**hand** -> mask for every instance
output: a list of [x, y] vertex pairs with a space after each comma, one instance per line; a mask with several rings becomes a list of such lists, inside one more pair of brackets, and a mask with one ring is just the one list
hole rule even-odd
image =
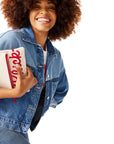
[[33, 75], [31, 70], [28, 66], [27, 69], [27, 75], [25, 76], [22, 75], [21, 67], [19, 66], [16, 67], [18, 74], [18, 79], [17, 77], [16, 87], [14, 88], [16, 95], [16, 97], [21, 97], [35, 85], [39, 82], [37, 80]]

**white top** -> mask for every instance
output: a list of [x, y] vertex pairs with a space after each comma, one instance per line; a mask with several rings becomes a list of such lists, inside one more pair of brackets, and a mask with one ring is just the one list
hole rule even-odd
[[45, 52], [43, 49], [44, 57], [44, 78], [43, 87], [45, 85], [45, 81], [46, 73], [46, 67], [47, 55], [47, 48]]
[[44, 63], [46, 66], [47, 56], [47, 49], [45, 52], [43, 49], [44, 55]]

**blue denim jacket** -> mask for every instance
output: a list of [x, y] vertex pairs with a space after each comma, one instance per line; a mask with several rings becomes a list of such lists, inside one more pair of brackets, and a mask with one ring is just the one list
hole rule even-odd
[[[22, 97], [21, 98], [17, 98], [15, 104], [12, 98], [6, 99], [0, 99], [0, 127], [5, 127], [19, 132], [26, 133], [30, 127], [32, 119], [34, 116], [38, 103], [41, 92], [43, 86], [44, 76], [44, 59], [43, 50], [41, 46], [37, 44], [36, 45], [34, 34], [30, 25], [29, 27], [20, 29], [12, 30], [9, 31], [0, 35], [0, 50], [8, 49], [12, 49], [20, 47], [24, 47], [25, 49], [25, 54], [27, 66], [29, 66], [30, 67], [32, 71], [34, 76], [37, 78], [38, 82], [33, 88]], [[47, 37], [46, 45], [47, 43], [47, 52], [48, 50], [46, 69], [46, 82], [45, 80], [46, 86], [46, 91], [45, 102], [42, 116], [49, 108], [49, 106], [54, 107], [55, 107], [62, 102], [64, 97], [66, 96], [68, 89], [68, 83], [63, 63], [60, 52], [55, 48], [53, 46], [49, 39]]]

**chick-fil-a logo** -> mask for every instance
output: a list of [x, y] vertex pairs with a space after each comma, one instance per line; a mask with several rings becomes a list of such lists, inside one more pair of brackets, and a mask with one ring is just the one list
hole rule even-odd
[[[21, 54], [19, 50], [12, 49], [12, 52], [10, 56], [9, 55], [9, 59], [11, 62], [11, 70], [12, 84], [13, 89], [16, 85], [17, 78], [18, 72], [17, 74], [16, 66], [17, 64], [21, 66], [22, 66], [21, 61], [21, 57], [22, 59]], [[22, 67], [21, 70], [23, 70]], [[23, 72], [22, 71], [22, 73], [23, 73]]]

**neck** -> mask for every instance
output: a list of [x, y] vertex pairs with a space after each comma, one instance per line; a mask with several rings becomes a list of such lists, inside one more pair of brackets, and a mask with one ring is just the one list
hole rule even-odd
[[36, 32], [38, 33], [34, 32], [36, 43], [42, 46], [43, 50], [46, 50], [46, 42], [48, 34], [49, 33], [41, 32]]

